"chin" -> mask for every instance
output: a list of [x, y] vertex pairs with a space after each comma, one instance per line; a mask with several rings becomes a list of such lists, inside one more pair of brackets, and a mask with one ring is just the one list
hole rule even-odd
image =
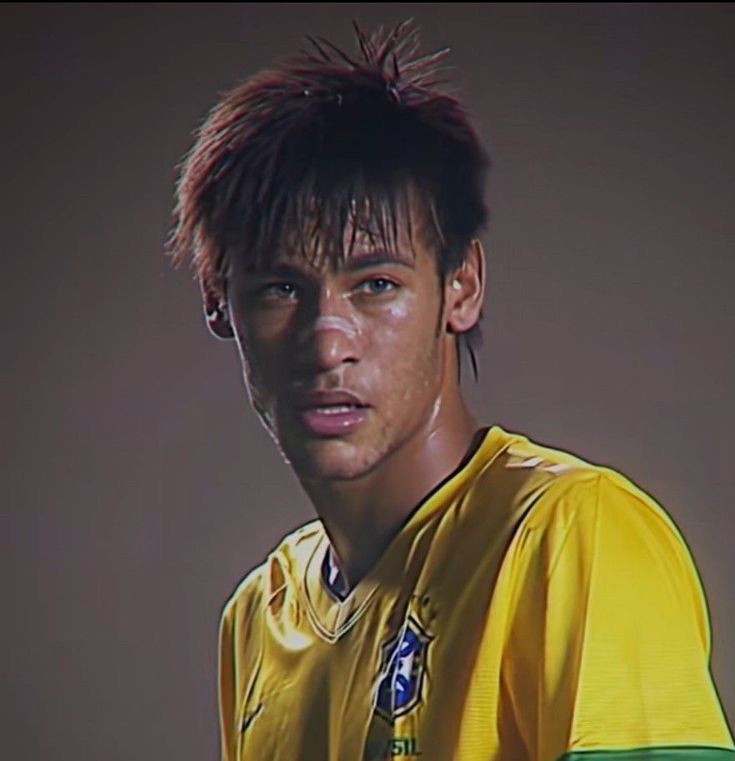
[[288, 446], [282, 441], [282, 449], [287, 459], [299, 477], [308, 480], [353, 480], [365, 475], [375, 468], [383, 458], [380, 453], [373, 448], [338, 437], [306, 440], [302, 439]]

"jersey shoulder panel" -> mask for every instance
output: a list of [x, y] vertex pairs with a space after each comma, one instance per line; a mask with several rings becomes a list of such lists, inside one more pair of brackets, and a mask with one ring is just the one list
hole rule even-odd
[[[504, 451], [496, 463], [500, 478], [513, 479], [515, 473], [523, 473], [523, 494], [528, 497], [529, 507], [522, 528], [526, 530], [536, 530], [556, 524], [569, 525], [572, 520], [583, 518], [582, 511], [591, 513], [599, 509], [614, 510], [621, 521], [640, 520], [655, 525], [675, 544], [686, 548], [681, 534], [666, 510], [651, 496], [621, 472], [609, 466], [588, 460], [564, 450], [540, 444], [520, 435]], [[600, 500], [601, 491], [605, 498]]]
[[511, 459], [512, 467], [525, 467], [540, 468], [551, 473], [560, 473], [568, 470], [600, 467], [581, 457], [563, 449], [542, 444], [522, 434], [514, 434], [514, 438], [506, 449], [506, 453]]
[[526, 708], [517, 719], [530, 746], [539, 749], [539, 757], [553, 761], [565, 752], [653, 748], [665, 745], [733, 747], [708, 669], [710, 639], [706, 604], [693, 560], [678, 529], [661, 505], [617, 470], [574, 459], [571, 468], [539, 483], [538, 493], [520, 525], [507, 555], [508, 601], [511, 625], [507, 632], [504, 673], [515, 704]]
[[263, 638], [267, 609], [270, 603], [298, 572], [322, 534], [321, 522], [313, 521], [286, 535], [264, 561], [252, 569], [239, 583], [223, 607], [220, 618], [219, 629], [218, 681], [221, 752], [221, 761], [235, 761], [237, 744], [245, 701], [260, 670], [263, 654]]
[[323, 535], [323, 528], [320, 520], [313, 520], [287, 534], [268, 555], [264, 561], [249, 571], [239, 583], [223, 608], [223, 617], [231, 617], [250, 618], [258, 607], [289, 582], [297, 582], [302, 578], [306, 562]]
[[521, 506], [524, 518], [521, 525], [527, 529], [549, 519], [549, 515], [543, 511], [544, 506], [556, 505], [555, 513], [569, 504], [556, 499], [562, 493], [579, 484], [594, 484], [604, 467], [561, 449], [542, 445], [521, 434], [513, 434], [507, 445], [491, 464], [480, 480], [485, 482], [495, 498], [503, 498]]

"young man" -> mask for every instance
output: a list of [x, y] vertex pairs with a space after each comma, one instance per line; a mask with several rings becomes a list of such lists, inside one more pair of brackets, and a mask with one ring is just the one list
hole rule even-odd
[[478, 237], [488, 217], [482, 194], [488, 160], [459, 102], [437, 91], [437, 64], [445, 50], [417, 59], [417, 31], [404, 23], [387, 36], [357, 34], [359, 53], [352, 58], [322, 39], [308, 52], [254, 77], [222, 99], [202, 127], [182, 169], [171, 248], [177, 262], [192, 252], [209, 327], [218, 338], [235, 340], [252, 405], [307, 491], [319, 518], [290, 534], [242, 582], [224, 608], [220, 624], [219, 687], [222, 759], [313, 759], [321, 761], [419, 757], [425, 761], [632, 759], [735, 761], [732, 740], [709, 672], [710, 636], [705, 598], [686, 544], [663, 508], [619, 473], [494, 426], [480, 428], [461, 397], [459, 347], [474, 347], [485, 284], [485, 257]]

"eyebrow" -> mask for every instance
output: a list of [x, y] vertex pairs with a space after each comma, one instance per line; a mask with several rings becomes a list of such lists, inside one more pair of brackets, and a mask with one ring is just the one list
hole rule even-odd
[[[355, 253], [345, 259], [341, 267], [342, 271], [355, 272], [377, 266], [389, 264], [397, 265], [411, 269], [415, 268], [414, 260], [403, 253], [389, 250], [368, 251]], [[249, 271], [248, 275], [258, 277], [278, 276], [283, 277], [303, 277], [306, 273], [303, 268], [282, 260], [262, 269]]]
[[344, 267], [347, 271], [354, 271], [385, 264], [397, 264], [409, 268], [414, 268], [415, 264], [412, 258], [408, 257], [402, 253], [390, 250], [378, 250], [353, 254], [345, 260]]

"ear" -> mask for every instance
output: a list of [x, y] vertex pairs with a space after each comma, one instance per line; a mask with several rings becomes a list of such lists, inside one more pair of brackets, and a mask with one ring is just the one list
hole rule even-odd
[[230, 320], [230, 312], [228, 304], [226, 282], [221, 276], [214, 276], [199, 280], [203, 303], [203, 307], [206, 324], [212, 335], [221, 340], [234, 339], [234, 332]]
[[473, 239], [469, 246], [465, 259], [462, 264], [455, 272], [450, 274], [445, 285], [446, 325], [449, 333], [463, 333], [471, 329], [479, 320], [482, 307], [485, 284], [485, 255], [481, 242], [477, 239]]

